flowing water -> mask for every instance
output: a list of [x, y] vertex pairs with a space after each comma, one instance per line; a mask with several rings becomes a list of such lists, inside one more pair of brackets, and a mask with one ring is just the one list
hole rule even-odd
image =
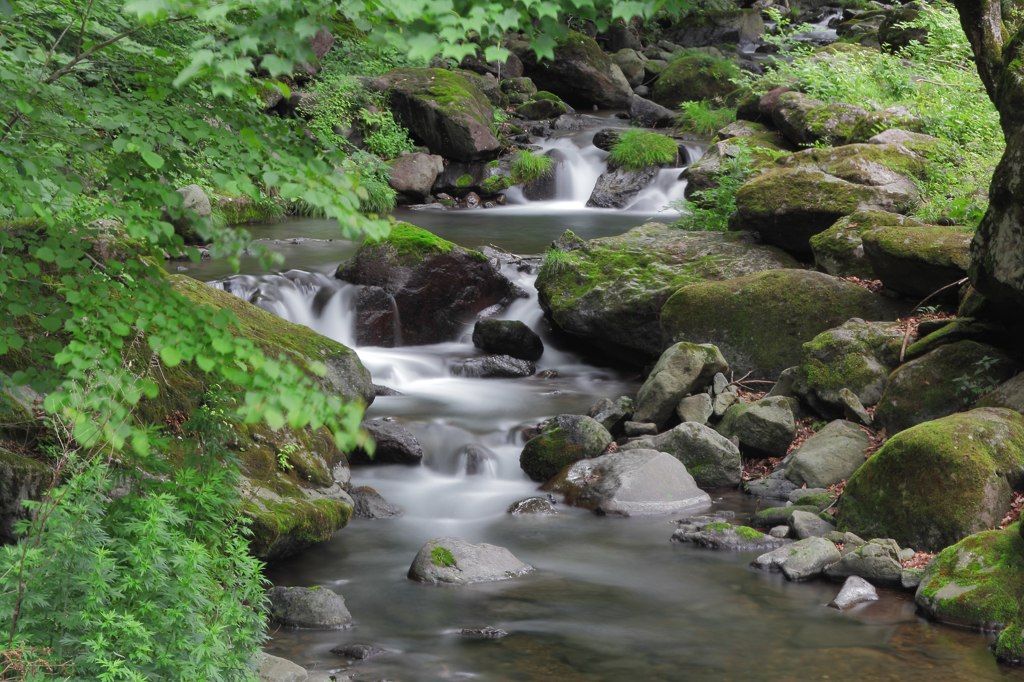
[[[320, 586], [342, 593], [356, 622], [350, 630], [328, 632], [281, 630], [273, 632], [267, 650], [315, 670], [341, 670], [360, 680], [444, 680], [449, 679], [545, 681], [682, 680], [969, 680], [1024, 679], [1021, 671], [997, 666], [982, 635], [930, 624], [917, 617], [910, 594], [882, 590], [881, 600], [843, 613], [826, 607], [840, 586], [824, 582], [797, 584], [749, 568], [750, 554], [720, 553], [672, 543], [673, 518], [606, 518], [560, 505], [556, 516], [514, 517], [504, 512], [510, 503], [538, 493], [518, 467], [522, 428], [554, 414], [584, 412], [599, 398], [636, 393], [637, 375], [592, 364], [549, 334], [533, 294], [499, 315], [522, 320], [542, 334], [547, 348], [537, 366], [558, 372], [554, 378], [478, 379], [451, 377], [447, 368], [453, 360], [475, 355], [467, 330], [460, 339], [432, 346], [357, 349], [376, 382], [398, 390], [403, 395], [377, 398], [367, 416], [393, 416], [416, 434], [426, 452], [422, 467], [376, 466], [353, 469], [353, 485], [371, 485], [404, 510], [404, 516], [385, 520], [356, 520], [327, 543], [267, 569], [274, 584]], [[329, 277], [339, 262], [353, 253], [356, 245], [332, 238], [338, 228], [328, 221], [304, 220], [253, 229], [254, 234], [285, 255], [287, 272], [267, 275], [254, 261], [243, 261], [243, 275], [220, 281], [220, 286], [351, 346], [351, 288]], [[491, 244], [516, 254], [538, 254], [567, 227], [585, 238], [616, 234], [663, 212], [587, 210], [575, 175], [566, 175], [557, 201], [472, 211], [399, 211], [400, 216], [465, 246]], [[504, 546], [538, 570], [511, 581], [451, 588], [422, 585], [405, 578], [410, 564], [423, 542], [443, 535]], [[373, 644], [388, 653], [354, 663], [328, 652], [334, 646], [352, 643]], [[470, 475], [458, 452], [469, 443], [485, 446], [493, 454], [478, 473]], [[714, 509], [750, 513], [755, 502], [736, 492], [714, 494]], [[593, 164], [604, 162], [580, 136], [552, 141]], [[460, 628], [488, 625], [511, 633], [499, 640], [470, 640], [457, 634]], [[211, 281], [226, 274], [220, 263], [180, 266], [190, 275]], [[506, 273], [531, 293], [533, 275], [508, 269]], [[680, 187], [652, 188], [668, 197]]]

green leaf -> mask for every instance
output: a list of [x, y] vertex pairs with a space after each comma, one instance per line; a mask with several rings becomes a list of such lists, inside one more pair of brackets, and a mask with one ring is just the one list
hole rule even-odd
[[34, 109], [29, 103], [21, 99], [15, 99], [15, 105], [19, 112], [24, 115], [29, 115], [33, 113]]
[[275, 54], [266, 54], [261, 58], [260, 65], [273, 77], [290, 74], [292, 72], [294, 65], [292, 61], [287, 59], [282, 58]]
[[37, 259], [44, 262], [51, 263], [55, 261], [57, 257], [54, 251], [50, 248], [46, 246], [41, 246], [34, 254]]
[[168, 367], [176, 367], [182, 360], [182, 354], [175, 348], [171, 346], [162, 346], [159, 352], [162, 362]]
[[285, 420], [284, 416], [278, 408], [274, 407], [268, 407], [263, 411], [262, 415], [268, 426], [275, 431], [281, 429], [285, 424]]
[[139, 151], [145, 163], [155, 170], [160, 170], [164, 165], [164, 158], [150, 150], [143, 149]]
[[205, 372], [211, 371], [215, 365], [215, 360], [207, 355], [197, 354], [195, 358], [196, 363], [199, 367], [199, 368]]

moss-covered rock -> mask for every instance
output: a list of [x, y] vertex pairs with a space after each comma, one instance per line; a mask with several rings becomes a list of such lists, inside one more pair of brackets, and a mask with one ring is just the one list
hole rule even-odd
[[[361, 340], [372, 339], [376, 345], [417, 344], [434, 343], [451, 340], [475, 314], [488, 307], [509, 302], [520, 293], [481, 252], [460, 247], [410, 223], [397, 223], [383, 240], [364, 243], [354, 258], [341, 264], [335, 274], [338, 278], [374, 289], [376, 296], [361, 296], [357, 302], [357, 332]], [[400, 335], [395, 335], [395, 321], [400, 322]]]
[[[965, 228], [934, 226], [902, 226], [898, 227], [879, 227], [862, 233], [865, 256], [876, 276], [890, 289], [906, 296], [922, 298], [966, 277], [970, 258], [969, 248], [973, 232]], [[958, 291], [954, 288], [947, 290], [946, 299], [954, 300]]]
[[744, 453], [756, 456], [782, 457], [786, 453], [796, 434], [795, 412], [798, 406], [795, 399], [781, 396], [772, 396], [750, 403], [735, 404], [727, 410], [718, 426], [718, 431], [727, 438], [736, 439]]
[[956, 542], [969, 535], [997, 525], [1010, 506], [1013, 490], [1024, 482], [1024, 415], [1001, 408], [981, 408], [916, 425], [895, 435], [849, 479], [840, 502], [839, 520], [841, 528], [865, 537], [889, 537], [905, 546], [936, 551]]
[[1004, 353], [994, 347], [968, 340], [941, 346], [930, 352], [901, 366], [891, 373], [876, 412], [876, 422], [892, 434], [914, 425], [951, 414], [968, 408], [982, 395], [1010, 377], [1019, 369], [1019, 365]]
[[624, 355], [622, 359], [638, 365], [657, 358], [668, 344], [662, 344], [659, 316], [662, 306], [672, 293], [681, 286], [699, 281], [724, 279], [758, 271], [796, 265], [793, 260], [778, 250], [759, 246], [734, 234], [684, 232], [659, 223], [651, 223], [633, 229], [622, 235], [583, 242], [579, 240], [565, 250], [550, 252], [537, 278], [540, 303], [555, 326], [597, 347]]
[[520, 50], [514, 45], [509, 45], [523, 61], [526, 72], [541, 90], [551, 91], [575, 106], [597, 106], [611, 108], [627, 108], [632, 94], [630, 86], [621, 70], [601, 48], [593, 38], [576, 31], [569, 31], [554, 49], [554, 59], [539, 62], [532, 50], [527, 47]]
[[692, 393], [699, 392], [709, 385], [716, 374], [728, 372], [728, 365], [719, 350], [712, 345], [681, 342], [671, 346], [664, 351], [638, 392], [633, 421], [654, 423], [662, 427], [672, 414], [682, 398]]
[[792, 91], [781, 94], [776, 100], [772, 115], [772, 120], [776, 126], [794, 145], [810, 145], [820, 142], [832, 145], [843, 145], [854, 141], [854, 131], [859, 123], [868, 113], [864, 108], [844, 103], [826, 103], [812, 98], [802, 93]]
[[433, 153], [452, 159], [467, 161], [494, 157], [501, 146], [494, 132], [493, 107], [484, 93], [465, 76], [442, 69], [428, 68], [404, 68], [392, 71], [378, 79], [377, 87], [388, 92], [390, 104], [397, 119]]
[[652, 89], [651, 99], [664, 106], [673, 108], [686, 101], [694, 101], [709, 100], [726, 97], [736, 89], [733, 80], [739, 76], [739, 69], [733, 61], [695, 50], [685, 50], [677, 55], [660, 73]]
[[810, 237], [809, 241], [816, 267], [824, 272], [837, 276], [855, 276], [867, 279], [875, 279], [875, 272], [870, 262], [865, 256], [862, 234], [880, 227], [892, 227], [908, 225], [923, 225], [920, 221], [900, 214], [875, 210], [859, 210], [838, 220], [825, 230]]
[[814, 235], [827, 229], [842, 217], [864, 209], [874, 209], [906, 214], [916, 206], [920, 194], [915, 179], [923, 175], [925, 164], [922, 158], [898, 144], [852, 144], [830, 149], [809, 149], [779, 159], [777, 167], [755, 176], [741, 187], [737, 194], [737, 211], [730, 223], [730, 228], [758, 231], [765, 241], [800, 256], [812, 255], [809, 240]]
[[924, 325], [919, 326], [920, 337], [906, 348], [905, 359], [914, 359], [922, 356], [941, 346], [964, 340], [972, 340], [981, 343], [999, 346], [1004, 343], [1006, 338], [1013, 332], [1004, 325], [985, 321], [969, 317], [959, 317], [950, 319], [936, 328], [930, 330]]
[[1019, 663], [1024, 660], [1024, 538], [1020, 535], [1024, 526], [1019, 523], [1002, 530], [989, 531], [970, 536], [942, 551], [927, 568], [916, 593], [915, 600], [924, 613], [937, 621], [989, 631], [999, 631], [994, 648], [997, 657], [1006, 662]]
[[896, 323], [870, 322], [855, 318], [816, 336], [802, 346], [802, 358], [794, 378], [794, 391], [819, 414], [830, 417], [842, 414], [844, 403], [839, 391], [849, 388], [863, 405], [874, 405], [880, 399], [890, 372], [897, 366], [904, 333]]
[[533, 94], [528, 100], [517, 107], [515, 111], [516, 115], [527, 120], [543, 120], [555, 118], [574, 110], [559, 97], [553, 93], [546, 91], [540, 91]]
[[601, 455], [612, 441], [612, 437], [602, 425], [590, 417], [578, 415], [559, 415], [542, 426], [541, 433], [527, 441], [520, 456], [520, 466], [531, 479], [540, 482], [545, 482], [565, 467], [579, 460], [594, 458]]
[[661, 311], [661, 324], [665, 342], [689, 341], [714, 344], [720, 349], [734, 371], [740, 373], [753, 372], [760, 377], [776, 377], [782, 370], [801, 362], [801, 345], [825, 330], [837, 326], [853, 317], [879, 320], [894, 319], [898, 309], [892, 302], [853, 284], [813, 271], [786, 269], [757, 273], [721, 282], [703, 282], [682, 287], [668, 299]]
[[706, 191], [718, 186], [720, 174], [723, 170], [723, 162], [730, 158], [734, 159], [748, 151], [753, 171], [765, 170], [773, 165], [778, 155], [788, 149], [786, 140], [777, 132], [762, 124], [748, 121], [736, 121], [719, 131], [703, 155], [684, 170], [682, 177], [687, 180], [685, 196], [699, 205], [709, 205], [698, 196], [694, 197], [694, 193]]

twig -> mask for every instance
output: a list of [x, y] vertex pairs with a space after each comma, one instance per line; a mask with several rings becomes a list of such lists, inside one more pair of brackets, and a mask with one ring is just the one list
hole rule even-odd
[[[923, 299], [915, 306], [914, 310], [921, 308], [928, 300], [948, 289], [959, 286], [967, 282], [969, 278], [965, 277], [939, 288], [931, 293]], [[902, 343], [898, 362], [903, 363], [905, 358], [905, 353], [908, 346], [912, 327], [908, 321]]]

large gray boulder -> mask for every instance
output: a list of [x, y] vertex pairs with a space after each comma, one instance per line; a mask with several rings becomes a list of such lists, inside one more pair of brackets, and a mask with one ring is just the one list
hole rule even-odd
[[[382, 289], [376, 298], [357, 301], [357, 313], [362, 316], [374, 313], [391, 322], [381, 326], [377, 344], [387, 346], [428, 344], [452, 340], [472, 316], [492, 306], [509, 302], [522, 293], [483, 254], [457, 246], [409, 223], [396, 223], [387, 238], [375, 243], [364, 243], [354, 257], [339, 266], [335, 276], [350, 283]], [[393, 324], [395, 309], [399, 325]]]
[[620, 447], [622, 451], [638, 449], [651, 449], [670, 454], [683, 463], [698, 485], [703, 488], [737, 487], [741, 479], [741, 464], [740, 451], [732, 442], [709, 427], [692, 422], [687, 422], [657, 436], [640, 438], [628, 442]]
[[670, 418], [682, 398], [690, 394], [702, 391], [716, 374], [728, 372], [728, 365], [719, 350], [712, 345], [681, 342], [673, 345], [664, 351], [638, 392], [632, 421], [655, 423], [661, 427]]
[[756, 455], [778, 457], [785, 455], [796, 434], [796, 419], [794, 414], [797, 404], [794, 399], [781, 396], [760, 399], [751, 403], [737, 404], [727, 410], [718, 426], [718, 431], [727, 438], [736, 438], [742, 449]]
[[428, 541], [418, 552], [408, 572], [409, 579], [425, 583], [458, 585], [505, 580], [525, 575], [533, 571], [533, 567], [520, 561], [507, 549], [486, 543], [474, 544], [456, 538], [444, 537]]
[[513, 44], [509, 46], [522, 59], [525, 72], [541, 90], [551, 91], [574, 106], [580, 106], [625, 109], [628, 105], [633, 92], [621, 69], [616, 65], [591, 37], [571, 30], [554, 49], [554, 59], [538, 61], [532, 50], [524, 44]]
[[396, 118], [434, 153], [450, 159], [465, 161], [493, 158], [502, 145], [492, 131], [493, 109], [487, 97], [466, 77], [444, 69], [424, 68], [404, 68], [392, 71], [376, 80], [375, 87], [388, 93], [389, 101]]
[[[921, 226], [892, 226], [878, 227], [861, 234], [865, 255], [875, 275], [888, 289], [908, 297], [921, 298], [935, 294], [941, 289], [967, 277], [967, 271], [970, 260], [969, 248], [973, 231], [966, 228], [925, 225]], [[947, 290], [946, 295], [936, 300], [950, 300], [955, 298], [956, 288]]]
[[540, 434], [527, 441], [520, 456], [520, 465], [524, 472], [534, 481], [545, 482], [566, 466], [582, 459], [595, 458], [602, 454], [613, 441], [611, 435], [600, 423], [589, 417], [581, 415], [559, 415], [542, 425]]
[[454, 362], [449, 368], [452, 375], [461, 377], [482, 378], [519, 378], [531, 376], [537, 371], [534, 363], [507, 355], [488, 355], [480, 357], [474, 357]]
[[627, 113], [635, 126], [650, 128], [667, 127], [674, 125], [678, 118], [678, 113], [657, 103], [635, 94], [630, 99]]
[[806, 485], [812, 488], [824, 488], [850, 477], [865, 461], [865, 451], [869, 443], [868, 435], [853, 423], [842, 419], [831, 422], [804, 442], [792, 455], [785, 467], [786, 477], [798, 485]]
[[829, 605], [841, 610], [849, 608], [858, 604], [873, 601], [877, 601], [879, 598], [876, 590], [872, 584], [862, 578], [855, 575], [852, 575], [846, 579], [839, 593]]
[[372, 438], [376, 446], [372, 455], [361, 448], [352, 451], [349, 455], [350, 464], [398, 464], [417, 465], [421, 463], [424, 455], [422, 447], [412, 432], [400, 424], [390, 419], [378, 418], [364, 421], [362, 426]]
[[588, 509], [600, 514], [610, 514], [623, 516], [680, 513], [686, 511], [696, 511], [710, 506], [711, 500], [707, 493], [700, 489], [682, 463], [671, 455], [653, 450], [630, 450], [580, 461], [563, 469], [544, 489], [565, 494], [567, 503]]
[[910, 217], [885, 211], [873, 210], [859, 210], [838, 220], [826, 229], [812, 236], [809, 241], [813, 253], [815, 266], [822, 271], [835, 276], [854, 276], [866, 279], [874, 279], [876, 274], [871, 262], [866, 256], [862, 235], [875, 229], [884, 227], [901, 228], [907, 226], [922, 226], [922, 222]]
[[428, 197], [437, 178], [444, 169], [443, 158], [439, 155], [419, 153], [409, 153], [400, 156], [392, 162], [389, 171], [389, 185], [398, 192], [414, 202], [419, 202], [424, 200]]
[[[705, 280], [718, 280], [769, 269], [795, 266], [795, 261], [776, 249], [759, 246], [737, 234], [689, 232], [672, 228], [662, 223], [648, 223], [617, 236], [585, 241], [568, 232], [559, 239], [559, 254], [557, 258], [548, 257], [538, 273], [537, 286], [541, 305], [555, 326], [582, 341], [633, 360], [637, 364], [655, 360], [668, 344], [662, 344], [658, 313], [669, 296], [681, 286]], [[692, 339], [701, 344], [705, 339]]]
[[851, 576], [858, 576], [870, 581], [874, 584], [897, 586], [901, 585], [903, 570], [900, 558], [900, 547], [895, 541], [886, 539], [873, 539], [853, 550], [845, 552], [840, 560], [826, 568], [825, 573], [829, 578], [842, 579]]
[[753, 563], [755, 567], [765, 570], [781, 570], [787, 579], [794, 581], [806, 580], [821, 574], [826, 567], [840, 560], [841, 554], [833, 543], [820, 537], [810, 537], [779, 548], [756, 558]]
[[791, 515], [788, 523], [794, 536], [799, 539], [805, 539], [811, 537], [825, 537], [831, 532], [835, 530], [835, 526], [831, 523], [821, 518], [816, 514], [809, 511], [800, 510], [796, 510]]
[[856, 285], [825, 274], [806, 270], [786, 269], [765, 271], [720, 282], [702, 282], [681, 287], [666, 301], [661, 312], [661, 323], [665, 343], [688, 341], [713, 344], [719, 348], [734, 372], [741, 375], [751, 371], [756, 378], [775, 378], [785, 369], [800, 363], [802, 345], [823, 331], [837, 326], [854, 317], [872, 320], [894, 320], [903, 306]]
[[270, 605], [269, 612], [270, 618], [284, 626], [307, 629], [341, 629], [351, 626], [352, 617], [347, 608], [343, 597], [328, 588], [318, 587], [309, 588], [303, 587], [290, 587], [276, 586], [266, 593]]
[[660, 170], [656, 167], [648, 167], [638, 171], [618, 167], [611, 168], [599, 176], [591, 195], [587, 202], [587, 206], [602, 208], [623, 208], [645, 188], [650, 184]]
[[543, 353], [544, 347], [540, 337], [523, 322], [516, 320], [482, 319], [476, 322], [473, 330], [472, 339], [474, 346], [489, 353], [502, 354], [529, 361], [537, 361]]
[[794, 145], [807, 146], [820, 142], [833, 146], [844, 145], [855, 141], [855, 132], [857, 125], [868, 113], [864, 108], [844, 103], [827, 104], [798, 92], [792, 91], [783, 93], [776, 99], [772, 115], [772, 121]]

